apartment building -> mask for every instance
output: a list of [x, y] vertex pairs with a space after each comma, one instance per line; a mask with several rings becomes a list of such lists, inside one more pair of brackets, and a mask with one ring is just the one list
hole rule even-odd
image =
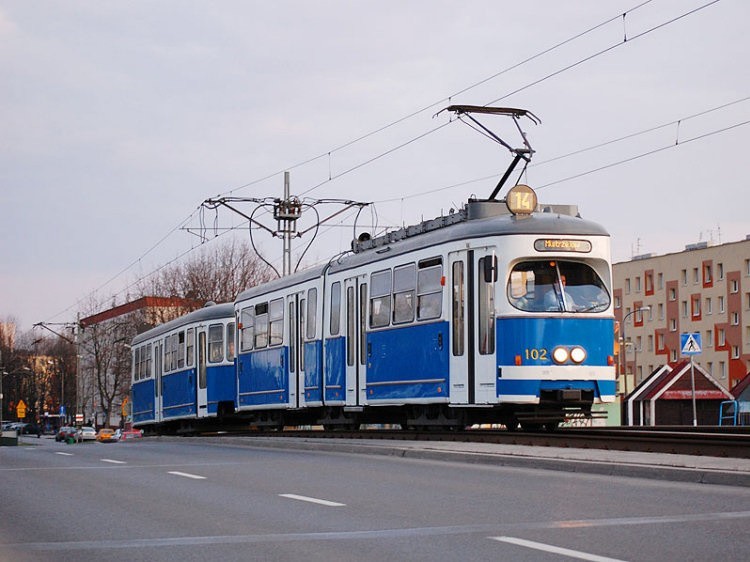
[[630, 381], [629, 391], [660, 366], [677, 361], [681, 358], [680, 335], [687, 332], [700, 333], [702, 352], [693, 359], [724, 387], [730, 389], [750, 371], [750, 234], [745, 240], [716, 245], [702, 243], [687, 245], [684, 251], [662, 255], [645, 254], [613, 265], [613, 294], [616, 318], [620, 324], [620, 362], [622, 378]]

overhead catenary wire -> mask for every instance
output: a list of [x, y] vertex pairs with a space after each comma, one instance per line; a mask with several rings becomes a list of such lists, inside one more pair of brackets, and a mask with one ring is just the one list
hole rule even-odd
[[[330, 161], [331, 155], [433, 108], [456, 96], [463, 94], [533, 60], [549, 53], [643, 7], [653, 0], [647, 0], [606, 20], [513, 65], [497, 72], [449, 96], [421, 108], [366, 134], [338, 146], [321, 154], [284, 168], [284, 170], [292, 170], [311, 163], [323, 157], [329, 158], [329, 178], [303, 191], [302, 195], [308, 194], [324, 185], [372, 163], [437, 131], [451, 123], [444, 123], [349, 168], [337, 174], [332, 174], [330, 170]], [[624, 40], [545, 76], [486, 104], [490, 105], [560, 74], [604, 54], [621, 45], [632, 42], [636, 39], [697, 12], [720, 1], [714, 0], [651, 28], [630, 38], [624, 37]], [[100, 286], [88, 293], [89, 296], [98, 293], [140, 263], [171, 236], [191, 221], [202, 210], [200, 204], [189, 216], [167, 232], [161, 239], [140, 256]], [[126, 290], [171, 264], [181, 259], [196, 248], [193, 247], [127, 286]], [[272, 173], [229, 190], [224, 194], [232, 194], [239, 190], [247, 188], [277, 176], [280, 172]], [[82, 303], [86, 297], [84, 297], [51, 318], [56, 318]]]
[[[542, 161], [529, 163], [529, 168], [537, 168], [561, 160], [588, 152], [653, 132], [703, 116], [750, 100], [750, 95], [695, 113], [632, 133], [621, 136], [596, 144], [559, 155]], [[375, 204], [389, 203], [418, 198], [475, 183], [496, 179], [497, 173], [474, 178], [409, 195], [403, 195], [393, 198], [383, 199], [374, 201]], [[676, 140], [674, 144], [664, 148], [674, 147], [707, 136], [727, 131], [745, 123], [738, 123], [706, 135], [702, 135], [693, 139], [687, 139], [682, 141]], [[648, 155], [663, 151], [661, 147], [659, 150], [648, 151], [638, 156], [620, 161], [624, 163]], [[566, 179], [573, 179], [617, 164], [613, 163], [602, 168], [597, 168]], [[564, 182], [560, 180], [542, 187]]]

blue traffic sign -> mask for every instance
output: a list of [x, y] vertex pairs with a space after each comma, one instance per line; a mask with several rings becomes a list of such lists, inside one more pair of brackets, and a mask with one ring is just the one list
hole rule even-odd
[[701, 336], [699, 332], [695, 332], [691, 333], [681, 333], [681, 351], [682, 355], [696, 355], [702, 353]]

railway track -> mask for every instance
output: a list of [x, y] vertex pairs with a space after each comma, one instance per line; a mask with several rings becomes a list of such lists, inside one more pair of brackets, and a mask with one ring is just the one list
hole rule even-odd
[[[750, 458], [750, 428], [700, 428], [614, 428], [560, 429], [552, 433], [538, 432], [509, 432], [505, 430], [483, 429], [460, 431], [418, 431], [394, 429], [345, 430], [335, 431], [288, 429], [281, 431], [242, 431], [220, 432], [224, 434], [270, 436], [282, 438], [298, 438], [328, 440], [396, 440], [476, 442], [533, 446], [645, 452], [733, 458]], [[207, 432], [204, 436], [218, 435], [218, 432]]]

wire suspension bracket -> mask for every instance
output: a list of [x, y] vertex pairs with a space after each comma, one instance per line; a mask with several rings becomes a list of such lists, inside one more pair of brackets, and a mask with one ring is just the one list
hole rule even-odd
[[[201, 206], [207, 209], [215, 209], [224, 206], [248, 221], [251, 245], [259, 257], [276, 272], [277, 276], [284, 277], [297, 271], [302, 259], [311, 246], [321, 226], [349, 209], [357, 207], [361, 210], [372, 203], [341, 199], [325, 199], [303, 200], [290, 194], [289, 171], [284, 173], [284, 198], [260, 198], [226, 197], [205, 200]], [[280, 272], [270, 262], [261, 255], [253, 240], [253, 227], [263, 230], [274, 237], [282, 239], [282, 271]], [[312, 238], [303, 251], [294, 267], [292, 265], [292, 242], [294, 238], [299, 238], [312, 231]], [[305, 209], [312, 210], [316, 216], [315, 224], [299, 231], [297, 223], [301, 218]], [[322, 204], [337, 204], [344, 207], [321, 219], [320, 215], [315, 207]], [[275, 229], [264, 224], [255, 218], [256, 213], [261, 209], [266, 211], [266, 216], [271, 214], [276, 222]], [[253, 203], [257, 206], [249, 215], [238, 209], [236, 203]]]

